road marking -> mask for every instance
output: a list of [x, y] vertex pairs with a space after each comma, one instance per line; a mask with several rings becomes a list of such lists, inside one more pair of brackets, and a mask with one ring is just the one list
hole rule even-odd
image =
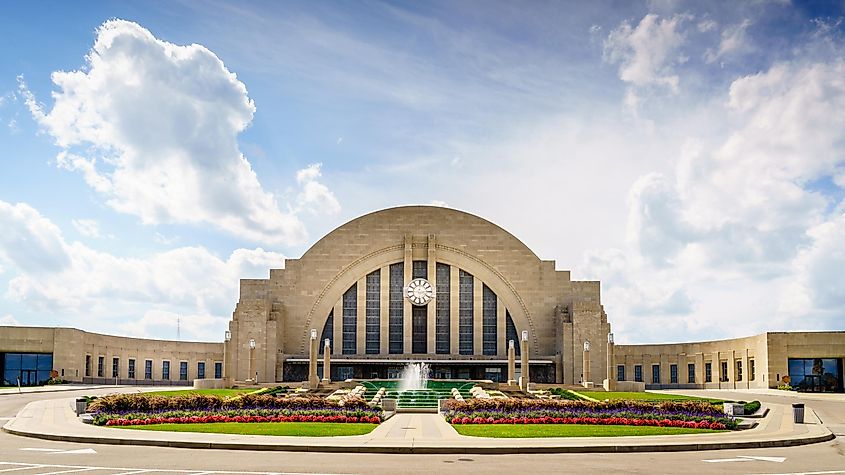
[[56, 475], [60, 474], [78, 472], [92, 470], [96, 470], [94, 469], [89, 468], [85, 467], [87, 468], [81, 468], [64, 470], [51, 472], [40, 473], [37, 475]]
[[717, 459], [706, 459], [702, 462], [713, 463], [736, 462], [763, 461], [781, 463], [785, 461], [787, 457], [775, 457], [753, 456], [738, 456], [733, 458]]
[[[26, 464], [26, 466], [22, 467], [4, 469], [0, 469], [0, 472], [9, 472], [19, 470], [38, 468], [42, 467], [44, 465], [34, 465]], [[6, 462], [0, 462], [1, 463], [6, 464]], [[13, 464], [16, 465], [21, 465], [19, 464]]]
[[804, 472], [797, 472], [778, 474], [769, 474], [772, 475], [816, 475], [839, 474], [845, 474], [845, 470], [832, 470], [830, 471], [826, 471]]
[[141, 470], [137, 470], [113, 474], [111, 475], [131, 475], [154, 471], [152, 470], [143, 469]]

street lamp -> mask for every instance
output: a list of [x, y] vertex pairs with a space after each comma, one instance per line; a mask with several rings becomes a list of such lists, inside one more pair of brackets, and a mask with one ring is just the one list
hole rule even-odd
[[590, 351], [590, 343], [587, 339], [586, 341], [585, 339], [583, 347], [585, 352]]
[[256, 343], [255, 339], [250, 339], [248, 343], [249, 345], [250, 350], [254, 350], [256, 347]]
[[255, 358], [254, 351], [256, 347], [256, 343], [255, 339], [250, 338], [248, 342], [249, 347], [250, 351], [250, 375], [252, 376], [254, 375], [253, 383], [257, 383], [257, 371], [254, 370], [255, 366]]
[[522, 341], [528, 341], [528, 332], [527, 330], [523, 330], [521, 334], [521, 337]]
[[232, 337], [231, 331], [227, 330], [226, 330], [224, 334], [224, 341], [226, 342], [230, 342]]
[[310, 332], [310, 337], [312, 340], [316, 340], [317, 338], [317, 330], [315, 329], [311, 329]]
[[608, 333], [608, 335], [607, 339], [609, 344], [613, 344], [614, 342], [614, 334], [612, 333]]

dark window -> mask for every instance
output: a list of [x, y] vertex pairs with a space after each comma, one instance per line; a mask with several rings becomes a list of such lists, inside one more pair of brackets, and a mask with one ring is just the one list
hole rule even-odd
[[215, 362], [214, 365], [214, 370], [215, 378], [218, 379], [222, 378], [223, 368], [222, 362]]
[[324, 354], [324, 346], [323, 342], [327, 339], [329, 339], [329, 345], [330, 351], [333, 351], [333, 322], [334, 318], [332, 309], [329, 314], [325, 324], [324, 325], [321, 336], [321, 343], [318, 344], [319, 350], [319, 354]]
[[97, 376], [101, 378], [104, 377], [104, 356], [99, 356], [98, 359], [98, 365]]
[[725, 382], [729, 381], [728, 376], [728, 362], [726, 361], [721, 361], [721, 368], [720, 381]]
[[712, 363], [707, 362], [709, 363], [705, 363], [705, 382], [708, 382], [706, 383], [712, 382]]
[[354, 355], [357, 351], [357, 283], [344, 293], [342, 300], [342, 309], [343, 313], [342, 322], [342, 354]]
[[801, 391], [818, 392], [843, 392], [843, 371], [841, 358], [788, 358], [789, 385]]
[[112, 378], [118, 378], [119, 376], [119, 358], [115, 357], [113, 357], [112, 366]]
[[435, 321], [436, 329], [436, 338], [435, 345], [437, 354], [450, 354], [450, 266], [445, 264], [438, 263], [436, 266], [436, 297], [435, 301], [436, 311], [436, 317]]
[[473, 288], [473, 283], [474, 279], [472, 275], [460, 269], [459, 274], [459, 354], [464, 355], [473, 355], [473, 307], [474, 303]]
[[92, 356], [90, 355], [86, 355], [85, 358], [85, 374], [86, 378], [91, 376]]
[[197, 378], [200, 379], [204, 379], [205, 377], [205, 362], [198, 362], [197, 365]]
[[136, 366], [136, 360], [131, 358], [128, 361], [128, 378], [131, 379], [135, 379], [136, 377], [135, 373], [136, 369], [135, 364]]
[[148, 380], [152, 380], [152, 364], [153, 364], [152, 360], [145, 360], [145, 374], [144, 378]]
[[670, 384], [677, 384], [678, 382], [678, 365], [676, 364], [671, 364], [670, 367]]
[[756, 375], [755, 360], [751, 359], [749, 359], [749, 380], [754, 382]]
[[412, 308], [412, 353], [424, 354], [427, 353], [427, 306], [418, 306], [414, 305]]
[[518, 333], [516, 329], [512, 318], [507, 309], [506, 310], [506, 345], [509, 345], [509, 341], [514, 341], [515, 355], [520, 357], [521, 350], [520, 352], [521, 341]]
[[162, 364], [162, 379], [165, 380], [169, 380], [170, 378], [170, 362], [168, 361], [163, 361]]
[[390, 266], [389, 274], [389, 353], [394, 354], [401, 354], [404, 350], [404, 309], [403, 292], [404, 270], [403, 263], [397, 263]]
[[424, 279], [428, 279], [427, 270], [427, 261], [422, 260], [420, 261], [412, 261], [412, 279], [422, 278]]
[[188, 378], [188, 362], [184, 361], [180, 361], [179, 375], [179, 379], [185, 382]]
[[52, 367], [52, 354], [20, 353], [7, 353], [4, 355], [0, 352], [0, 367], [2, 370], [0, 382], [4, 385], [10, 385], [33, 386], [47, 383], [51, 376], [50, 375]]
[[688, 382], [690, 383], [694, 383], [696, 382], [695, 373], [696, 369], [695, 368], [695, 364], [688, 364]]
[[498, 350], [497, 345], [497, 297], [495, 293], [485, 285], [483, 285], [482, 302], [482, 333], [483, 341], [482, 349], [484, 355], [496, 355]]
[[634, 368], [634, 380], [637, 382], [643, 382], [642, 365], [635, 365]]
[[736, 368], [735, 381], [742, 381], [743, 377], [743, 372], [742, 361], [740, 360], [736, 360], [735, 363]]
[[380, 269], [366, 275], [366, 354], [378, 354], [380, 351], [380, 309], [381, 301], [380, 296], [381, 274]]
[[655, 384], [660, 384], [660, 365], [654, 364], [656, 365], [652, 365], [652, 383]]
[[623, 365], [617, 365], [617, 381], [625, 381], [625, 366]]

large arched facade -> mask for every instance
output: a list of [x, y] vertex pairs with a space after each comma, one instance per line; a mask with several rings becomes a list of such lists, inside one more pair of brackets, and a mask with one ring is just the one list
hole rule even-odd
[[[428, 361], [436, 377], [503, 380], [506, 376], [507, 342], [528, 331], [533, 381], [578, 383], [582, 374], [580, 349], [584, 340], [604, 342], [610, 329], [600, 303], [599, 282], [572, 282], [567, 271], [556, 271], [554, 261], [543, 261], [511, 234], [491, 222], [465, 212], [434, 206], [409, 206], [382, 210], [354, 219], [324, 236], [299, 259], [287, 259], [284, 269], [271, 269], [270, 279], [242, 280], [240, 298], [230, 323], [232, 339], [226, 345], [227, 375], [238, 380], [257, 378], [261, 381], [300, 381], [306, 379], [311, 330], [331, 341], [332, 379], [395, 377], [407, 361]], [[413, 280], [424, 279], [432, 299], [415, 302], [404, 294]], [[601, 345], [596, 345], [590, 374], [605, 374], [606, 359]]]

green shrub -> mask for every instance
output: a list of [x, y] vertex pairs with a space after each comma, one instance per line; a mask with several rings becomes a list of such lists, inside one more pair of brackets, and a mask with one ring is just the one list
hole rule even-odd
[[744, 414], [748, 415], [756, 413], [761, 407], [761, 403], [760, 402], [755, 400], [750, 402], [744, 403]]

